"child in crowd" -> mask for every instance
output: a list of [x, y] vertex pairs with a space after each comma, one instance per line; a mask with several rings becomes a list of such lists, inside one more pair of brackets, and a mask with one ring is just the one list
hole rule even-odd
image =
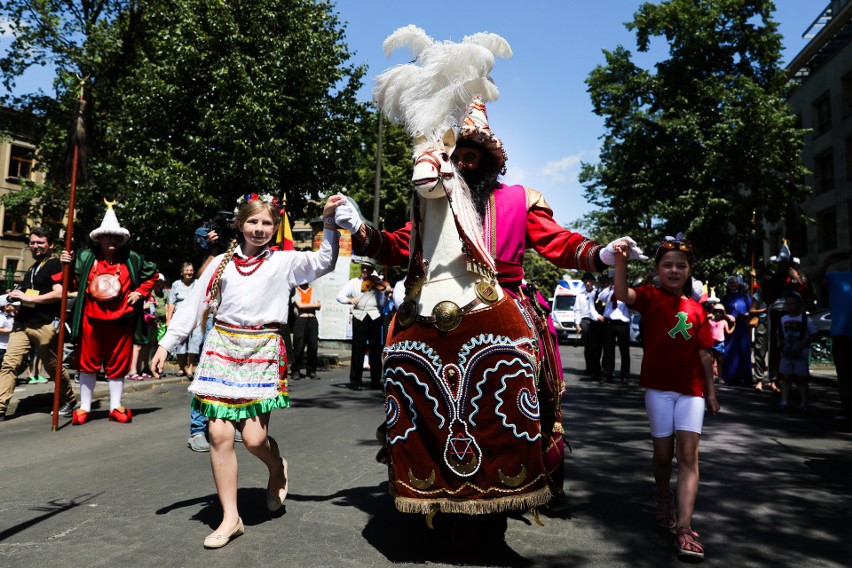
[[[657, 505], [655, 516], [658, 525], [676, 532], [676, 548], [681, 558], [704, 559], [704, 549], [691, 527], [699, 479], [698, 449], [705, 408], [712, 413], [719, 412], [714, 386], [711, 349], [714, 343], [707, 313], [701, 305], [691, 298], [692, 286], [693, 247], [679, 234], [675, 238], [667, 237], [660, 244], [655, 256], [655, 266], [659, 284], [627, 288], [627, 258], [629, 247], [627, 241], [615, 245], [615, 297], [640, 313], [644, 324], [644, 352], [639, 385], [645, 387], [645, 401], [653, 443], [652, 468], [657, 488]], [[675, 450], [678, 464], [676, 515], [670, 481]]]
[[779, 368], [779, 374], [782, 379], [780, 410], [785, 411], [788, 407], [790, 393], [793, 380], [797, 383], [800, 399], [800, 411], [807, 411], [809, 388], [809, 371], [808, 364], [810, 344], [811, 340], [816, 333], [816, 328], [814, 322], [804, 311], [804, 303], [801, 295], [797, 292], [786, 292], [785, 297], [787, 313], [782, 316], [780, 330], [782, 347]]
[[720, 303], [712, 302], [708, 302], [710, 315], [709, 322], [711, 329], [714, 345], [711, 351], [714, 358], [714, 378], [724, 380], [721, 376], [721, 371], [723, 368], [726, 337], [733, 333], [736, 325], [735, 318], [727, 315], [724, 306]]
[[271, 409], [289, 407], [286, 353], [280, 327], [286, 323], [290, 291], [300, 282], [311, 281], [333, 270], [336, 263], [339, 237], [334, 222], [334, 210], [344, 199], [340, 194], [330, 197], [323, 210], [323, 243], [317, 252], [271, 251], [268, 244], [276, 232], [281, 216], [277, 199], [270, 195], [250, 194], [240, 198], [235, 220], [238, 238], [233, 240], [225, 253], [212, 260], [175, 314], [151, 362], [153, 374], [159, 378], [168, 354], [200, 324], [205, 327], [208, 316], [213, 317], [213, 327], [204, 342], [199, 363], [188, 391], [193, 392], [192, 408], [208, 417], [212, 470], [224, 517], [216, 530], [204, 539], [204, 548], [221, 548], [245, 531], [237, 507], [237, 459], [234, 447], [235, 428], [240, 427], [245, 448], [268, 466], [269, 478], [266, 493], [266, 507], [273, 512], [282, 508], [288, 489], [288, 462], [281, 457], [278, 445], [267, 433]]

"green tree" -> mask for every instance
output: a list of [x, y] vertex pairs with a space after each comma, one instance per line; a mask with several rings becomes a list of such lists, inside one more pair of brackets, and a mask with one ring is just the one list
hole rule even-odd
[[365, 69], [347, 64], [350, 54], [344, 42], [344, 31], [329, 2], [309, 0], [274, 0], [233, 3], [214, 0], [142, 0], [122, 2], [11, 0], [2, 14], [25, 23], [26, 41], [17, 44], [18, 51], [0, 59], [4, 82], [12, 79], [28, 65], [43, 62], [48, 51], [57, 67], [58, 104], [40, 110], [45, 125], [39, 145], [54, 185], [33, 190], [44, 204], [54, 195], [64, 195], [67, 127], [76, 90], [75, 74], [89, 76], [86, 94], [90, 118], [88, 174], [79, 190], [77, 235], [82, 239], [103, 217], [103, 197], [119, 201], [118, 216], [136, 237], [133, 245], [164, 266], [174, 266], [190, 253], [193, 228], [220, 209], [231, 210], [238, 195], [249, 192], [286, 194], [291, 219], [307, 218], [319, 213], [322, 197], [341, 188], [349, 180], [353, 154], [363, 147], [361, 126], [369, 109], [355, 98]]
[[545, 298], [552, 296], [558, 282], [566, 273], [566, 271], [555, 266], [543, 257], [533, 250], [527, 250], [524, 258], [523, 267], [526, 280], [536, 285]]
[[636, 32], [638, 51], [648, 52], [652, 38], [661, 37], [668, 43], [670, 57], [657, 63], [653, 71], [636, 66], [629, 51], [621, 46], [605, 52], [606, 64], [593, 69], [587, 81], [595, 112], [604, 118], [606, 130], [598, 164], [584, 164], [580, 177], [589, 200], [607, 211], [591, 222], [600, 223], [599, 232], [610, 235], [629, 233], [647, 248], [653, 248], [659, 237], [683, 232], [696, 245], [700, 268], [723, 270], [748, 264], [746, 253], [753, 211], [759, 221], [777, 222], [788, 203], [800, 200], [809, 191], [802, 182], [804, 171], [801, 158], [802, 130], [795, 127], [795, 118], [785, 100], [787, 81], [780, 63], [781, 40], [771, 16], [774, 6], [770, 0], [669, 0], [659, 4], [643, 3], [626, 27]]
[[[403, 127], [383, 118], [383, 132], [380, 187], [380, 228], [394, 230], [404, 225], [409, 220], [412, 192], [412, 164], [411, 160], [412, 140]], [[347, 195], [357, 203], [364, 217], [372, 222], [375, 188], [376, 166], [376, 149], [378, 137], [378, 113], [374, 110], [364, 122], [362, 135], [363, 145], [356, 154], [355, 165], [351, 172], [352, 178], [347, 184]]]

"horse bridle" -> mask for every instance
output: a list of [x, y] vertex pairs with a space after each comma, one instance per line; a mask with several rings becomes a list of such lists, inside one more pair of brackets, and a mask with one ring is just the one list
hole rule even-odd
[[[455, 172], [451, 169], [450, 173], [443, 171], [442, 162], [446, 163], [450, 161], [450, 157], [445, 150], [440, 150], [440, 158], [436, 155], [439, 151], [437, 148], [429, 148], [421, 153], [415, 160], [414, 163], [415, 167], [419, 164], [424, 162], [434, 167], [441, 179], [445, 180], [455, 177]], [[449, 195], [445, 186], [444, 191]], [[431, 192], [434, 188], [428, 190]]]

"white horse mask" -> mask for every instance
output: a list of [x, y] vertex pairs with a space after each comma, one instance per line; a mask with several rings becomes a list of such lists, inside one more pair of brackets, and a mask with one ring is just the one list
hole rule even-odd
[[[448, 129], [440, 141], [429, 141], [423, 136], [419, 136], [415, 139], [414, 164], [412, 179], [414, 189], [421, 197], [429, 199], [444, 197], [450, 195], [452, 186], [444, 182], [453, 178], [456, 174], [450, 158], [455, 148], [456, 142], [454, 129]], [[443, 187], [444, 191], [436, 191], [439, 187]]]

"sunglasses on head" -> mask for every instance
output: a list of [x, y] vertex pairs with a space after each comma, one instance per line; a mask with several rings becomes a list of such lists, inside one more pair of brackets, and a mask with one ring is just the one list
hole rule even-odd
[[659, 248], [665, 250], [678, 250], [683, 252], [690, 253], [694, 250], [690, 243], [683, 241], [669, 241], [667, 240], [660, 243]]

